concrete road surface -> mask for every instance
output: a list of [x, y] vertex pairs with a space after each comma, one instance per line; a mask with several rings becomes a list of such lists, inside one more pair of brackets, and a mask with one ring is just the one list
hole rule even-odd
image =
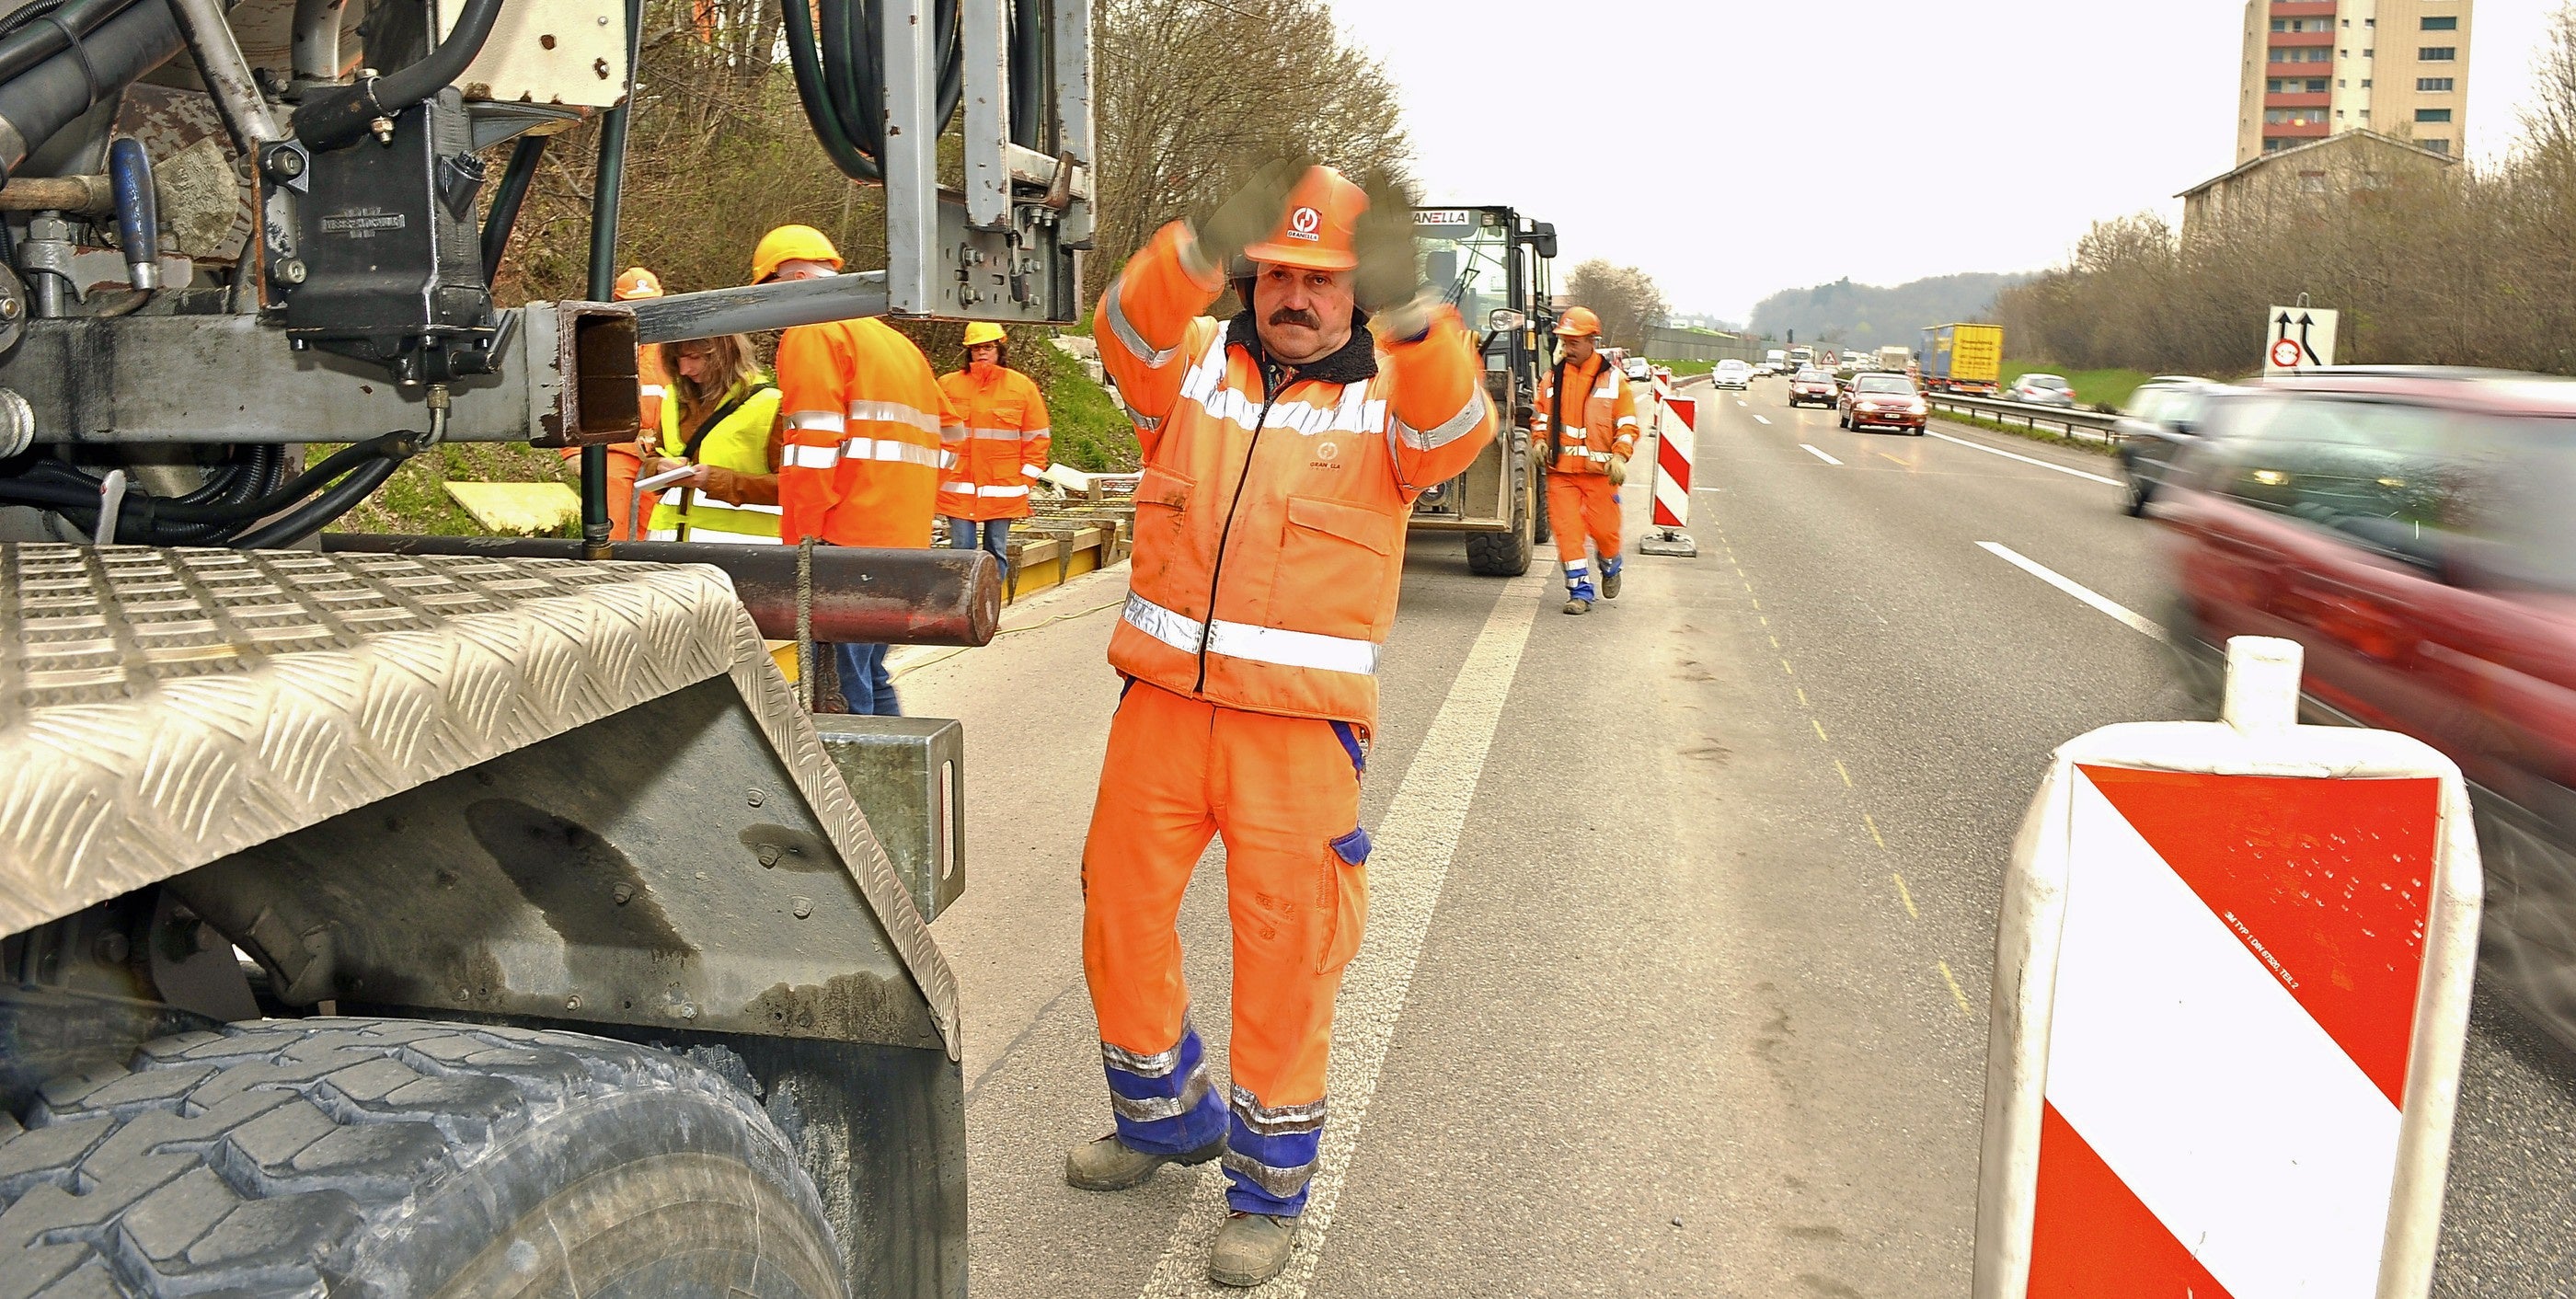
[[[1383, 673], [1384, 716], [1364, 785], [1364, 818], [1376, 835], [1369, 938], [1344, 985], [1323, 1164], [1296, 1260], [1270, 1296], [1934, 1296], [1966, 1293], [1995, 906], [2010, 836], [2055, 744], [2107, 722], [2183, 715], [2150, 636], [2165, 596], [2153, 526], [2120, 516], [2107, 460], [1937, 424], [1927, 438], [1841, 432], [1829, 411], [1788, 411], [1776, 379], [1742, 394], [1693, 389], [1700, 400], [1697, 560], [1633, 558], [1622, 599], [1567, 618], [1552, 569], [1509, 581], [1470, 576], [1455, 538], [1416, 537]], [[1200, 1294], [1205, 1244], [1223, 1210], [1215, 1171], [1170, 1169], [1124, 1195], [1077, 1193], [1060, 1181], [1064, 1148], [1110, 1129], [1079, 953], [1079, 853], [1117, 683], [1101, 657], [1124, 589], [1120, 569], [1015, 609], [992, 647], [915, 653], [898, 663], [906, 710], [965, 719], [970, 753], [969, 891], [935, 928], [961, 979], [966, 1011], [973, 1291], [980, 1298]], [[2576, 1067], [2482, 1002], [2472, 1040], [2437, 1294], [2564, 1296], [2576, 1282]], [[1220, 1060], [1227, 1031], [1228, 954], [1219, 848], [1202, 867], [1180, 919], [1198, 1024]]]

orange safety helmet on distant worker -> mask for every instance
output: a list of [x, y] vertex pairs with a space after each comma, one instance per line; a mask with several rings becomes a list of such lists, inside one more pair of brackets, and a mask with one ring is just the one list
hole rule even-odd
[[1246, 246], [1242, 255], [1256, 263], [1273, 263], [1314, 270], [1335, 271], [1352, 269], [1358, 265], [1355, 241], [1357, 222], [1371, 205], [1366, 192], [1334, 169], [1319, 165], [1309, 168], [1290, 192], [1279, 224], [1266, 240]]
[[1552, 332], [1556, 335], [1572, 337], [1599, 335], [1602, 331], [1601, 324], [1596, 314], [1588, 308], [1578, 306], [1567, 309]]
[[613, 299], [621, 301], [664, 297], [664, 289], [657, 277], [648, 269], [639, 266], [630, 268], [618, 276], [613, 289]]
[[810, 225], [792, 224], [776, 227], [762, 237], [754, 251], [751, 284], [766, 282], [782, 264], [791, 261], [811, 261], [829, 263], [836, 271], [843, 266], [842, 258], [827, 236]]

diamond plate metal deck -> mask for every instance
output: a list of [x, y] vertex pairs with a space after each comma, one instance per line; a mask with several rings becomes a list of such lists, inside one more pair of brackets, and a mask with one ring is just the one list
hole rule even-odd
[[907, 895], [723, 575], [714, 568], [460, 557], [0, 544], [0, 847], [0, 932], [16, 933], [720, 674], [729, 677], [828, 832], [956, 1051], [955, 984]]

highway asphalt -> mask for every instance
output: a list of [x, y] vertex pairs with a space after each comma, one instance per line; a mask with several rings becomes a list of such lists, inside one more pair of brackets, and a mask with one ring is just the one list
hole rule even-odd
[[[1996, 901], [2011, 836], [2056, 744], [2105, 722], [2186, 716], [2149, 634], [2167, 596], [2154, 526], [2120, 515], [2107, 459], [1935, 423], [1933, 437], [1842, 432], [1827, 410], [1788, 411], [1777, 380], [1742, 394], [1686, 389], [1700, 399], [1694, 559], [1633, 558], [1622, 599], [1567, 618], [1552, 570], [1509, 581], [1470, 576], [1456, 539], [1417, 534], [1382, 675], [1384, 716], [1364, 787], [1364, 818], [1377, 836], [1369, 940], [1344, 985], [1325, 1158], [1296, 1264], [1265, 1295], [1946, 1295], [1967, 1289]], [[935, 926], [965, 994], [973, 1292], [982, 1297], [1200, 1294], [1204, 1241], [1219, 1213], [1212, 1171], [1172, 1169], [1120, 1196], [1074, 1192], [1060, 1181], [1063, 1149], [1110, 1127], [1079, 957], [1079, 853], [1117, 683], [1101, 658], [1124, 586], [1120, 569], [1013, 609], [994, 646], [899, 660], [906, 711], [966, 720], [970, 821], [966, 899]], [[2576, 1263], [2576, 1065], [2482, 1000], [2470, 1043], [2437, 1295], [2564, 1296]], [[1198, 1024], [1221, 1059], [1229, 979], [1219, 848], [1203, 865], [1180, 919]]]

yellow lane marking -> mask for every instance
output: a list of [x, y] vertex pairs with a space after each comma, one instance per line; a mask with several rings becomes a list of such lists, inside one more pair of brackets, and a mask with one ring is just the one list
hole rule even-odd
[[1840, 758], [1835, 758], [1834, 763], [1838, 772], [1847, 788], [1854, 788], [1854, 783]]
[[1973, 1016], [1973, 1010], [1967, 997], [1945, 961], [1936, 961], [1936, 965], [1963, 1014]]
[[1794, 676], [1794, 672], [1788, 660], [1784, 658], [1780, 661], [1785, 674]]
[[[1752, 607], [1758, 611], [1761, 609], [1758, 598], [1751, 598], [1749, 597]], [[1749, 584], [1747, 589], [1750, 590]]]
[[1768, 628], [1767, 617], [1763, 617], [1758, 615], [1757, 620], [1761, 625]]
[[1876, 453], [1883, 458], [1904, 467], [1911, 467], [1908, 462], [1892, 454], [1881, 451]]
[[1919, 919], [1919, 913], [1901, 874], [1891, 874], [1903, 905], [1909, 917]]
[[1819, 737], [1820, 741], [1830, 743], [1830, 740], [1820, 722], [1811, 717], [1811, 724]]
[[1769, 637], [1772, 646], [1776, 651], [1782, 648], [1776, 636], [1776, 634]]
[[1883, 850], [1887, 848], [1874, 821], [1867, 812], [1863, 813], [1864, 822], [1877, 846]]
[[1792, 686], [1798, 697], [1802, 707], [1811, 707], [1808, 699], [1802, 687]]

